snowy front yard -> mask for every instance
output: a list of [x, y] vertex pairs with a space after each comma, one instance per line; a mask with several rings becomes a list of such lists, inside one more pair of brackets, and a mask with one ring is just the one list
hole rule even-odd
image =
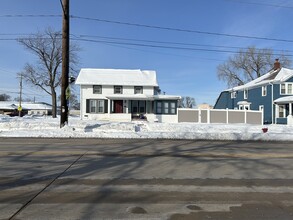
[[[160, 138], [169, 139], [193, 139], [216, 140], [264, 140], [268, 141], [272, 140], [293, 141], [293, 126], [283, 125], [270, 125], [264, 126], [256, 125], [234, 124], [230, 125], [224, 124], [207, 124], [185, 123], [154, 123], [135, 121], [137, 122], [106, 122], [85, 120], [81, 120], [78, 118], [70, 117], [68, 125], [62, 128], [59, 127], [60, 120], [59, 118], [43, 117], [25, 117], [21, 118], [17, 117], [11, 117], [0, 115], [0, 137], [30, 137], [75, 138], [145, 138], [156, 139]], [[268, 132], [263, 133], [262, 128], [268, 127]]]

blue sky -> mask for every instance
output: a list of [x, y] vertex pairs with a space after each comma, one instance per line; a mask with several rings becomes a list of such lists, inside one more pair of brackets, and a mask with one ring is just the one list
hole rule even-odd
[[[204, 103], [214, 104], [220, 92], [226, 88], [226, 84], [218, 80], [216, 72], [217, 66], [225, 61], [232, 53], [209, 51], [207, 50], [236, 51], [232, 47], [246, 47], [254, 45], [259, 48], [271, 48], [275, 50], [291, 50], [293, 55], [292, 42], [284, 42], [273, 40], [262, 40], [249, 38], [223, 36], [222, 34], [259, 37], [263, 38], [293, 40], [292, 22], [293, 18], [293, 2], [288, 0], [165, 0], [70, 0], [70, 12], [72, 16], [91, 18], [126, 23], [147, 25], [167, 28], [189, 30], [201, 32], [219, 33], [221, 35], [169, 30], [158, 28], [151, 28], [100, 21], [71, 18], [70, 23], [71, 35], [82, 39], [100, 41], [113, 41], [120, 44], [113, 44], [102, 42], [94, 42], [76, 41], [83, 50], [79, 53], [80, 61], [80, 68], [109, 68], [155, 70], [161, 90], [169, 94], [194, 97], [197, 104]], [[47, 27], [52, 27], [56, 30], [62, 30], [62, 17], [15, 17], [14, 15], [62, 15], [60, 0], [1, 0], [0, 16], [0, 93], [6, 93], [15, 98], [19, 89], [19, 80], [15, 75], [22, 70], [26, 62], [35, 62], [35, 58], [12, 38], [14, 38], [44, 30]], [[45, 101], [50, 102], [50, 98], [39, 90], [24, 83], [24, 98], [31, 98], [35, 97], [36, 101]], [[198, 50], [189, 50], [153, 47], [159, 43], [145, 41], [162, 41], [166, 47], [196, 48]], [[139, 46], [129, 45], [129, 43], [148, 45], [152, 46]], [[166, 42], [174, 42], [178, 44], [171, 44]], [[126, 41], [120, 38], [131, 39]], [[194, 44], [199, 45], [184, 45], [182, 44]], [[12, 15], [10, 18], [4, 15]]]

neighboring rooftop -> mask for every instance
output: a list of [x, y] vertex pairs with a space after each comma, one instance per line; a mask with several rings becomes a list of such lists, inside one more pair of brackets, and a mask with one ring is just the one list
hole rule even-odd
[[92, 69], [84, 68], [81, 69], [76, 81], [76, 84], [83, 85], [118, 85], [127, 86], [125, 85], [134, 86], [159, 86], [156, 77], [156, 72], [154, 71], [135, 70], [117, 69]]
[[252, 88], [260, 86], [271, 83], [279, 83], [284, 82], [290, 78], [293, 77], [293, 69], [281, 68], [279, 69], [274, 69], [265, 74], [260, 77], [253, 80], [243, 85], [232, 88], [227, 90], [228, 91], [234, 90], [232, 91], [242, 90], [250, 88]]
[[[52, 106], [46, 103], [40, 102], [35, 102], [37, 103], [31, 102], [22, 102], [21, 105], [23, 109], [36, 110], [47, 109], [51, 109], [52, 107]], [[8, 109], [12, 110], [13, 109], [17, 109], [19, 105], [19, 102], [17, 101], [0, 101], [0, 109]]]

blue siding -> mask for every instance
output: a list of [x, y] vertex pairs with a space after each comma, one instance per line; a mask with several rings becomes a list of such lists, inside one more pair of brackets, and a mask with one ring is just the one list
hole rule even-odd
[[[238, 102], [242, 101], [246, 101], [251, 103], [250, 108], [252, 110], [259, 110], [262, 105], [264, 108], [264, 123], [272, 123], [272, 110], [273, 112], [273, 121], [275, 116], [275, 105], [271, 102], [281, 97], [289, 96], [287, 95], [280, 95], [280, 84], [273, 84], [273, 97], [272, 94], [272, 85], [266, 84], [267, 92], [266, 96], [262, 96], [262, 86], [257, 87], [248, 89], [248, 98], [244, 100], [244, 91], [240, 90], [236, 91], [236, 98], [231, 98], [231, 91], [223, 91], [220, 95], [214, 107], [216, 109], [238, 109], [239, 107]], [[283, 124], [287, 124], [287, 118], [277, 118], [276, 123]], [[286, 105], [286, 116], [288, 116], [289, 110], [289, 105]], [[285, 82], [293, 82], [293, 77], [292, 77]]]
[[231, 96], [230, 92], [226, 91], [223, 91], [218, 98], [216, 104], [214, 105], [214, 109], [224, 109], [228, 108], [231, 109], [232, 107], [232, 103]]

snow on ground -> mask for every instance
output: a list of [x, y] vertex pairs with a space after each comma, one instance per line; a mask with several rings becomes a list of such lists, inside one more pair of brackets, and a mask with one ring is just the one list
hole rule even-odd
[[[125, 138], [174, 139], [194, 139], [217, 140], [262, 140], [269, 141], [273, 140], [288, 141], [293, 141], [293, 126], [283, 125], [268, 125], [264, 126], [258, 125], [232, 124], [208, 124], [186, 123], [153, 123], [140, 121], [130, 122], [113, 122], [86, 120], [82, 120], [78, 117], [70, 117], [68, 125], [60, 129], [60, 118], [28, 116], [20, 118], [0, 115], [0, 137], [35, 137], [58, 138]], [[265, 133], [261, 129], [267, 127], [269, 132]]]

